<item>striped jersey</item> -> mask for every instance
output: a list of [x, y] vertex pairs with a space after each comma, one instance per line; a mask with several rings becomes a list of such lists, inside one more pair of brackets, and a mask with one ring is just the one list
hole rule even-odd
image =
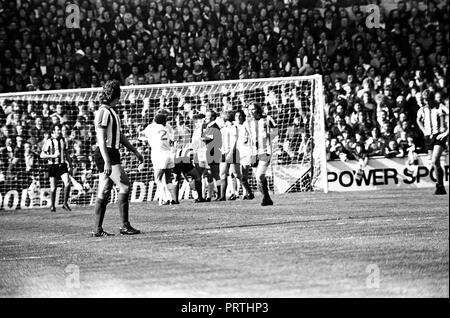
[[101, 105], [95, 115], [95, 127], [96, 131], [99, 129], [106, 129], [106, 148], [119, 149], [120, 143], [121, 126], [120, 119], [114, 109], [106, 105]]
[[257, 154], [271, 154], [270, 137], [269, 133], [271, 128], [270, 119], [269, 117], [264, 117], [258, 120], [254, 119], [249, 119], [248, 122], [251, 139], [252, 154], [256, 155]]
[[424, 133], [426, 136], [430, 136], [438, 134], [444, 132], [448, 129], [448, 125], [447, 118], [449, 114], [448, 108], [441, 104], [439, 106], [435, 107], [424, 106], [419, 109], [417, 113], [417, 119], [423, 123], [424, 129]]
[[178, 126], [173, 129], [173, 135], [174, 147], [178, 149], [182, 149], [189, 145], [191, 137], [191, 133], [190, 129], [186, 126]]
[[43, 152], [49, 155], [53, 155], [57, 152], [59, 152], [59, 156], [56, 158], [48, 158], [48, 163], [51, 164], [60, 164], [66, 162], [66, 155], [67, 145], [64, 139], [65, 138], [52, 138], [54, 137], [47, 139], [43, 147]]
[[236, 145], [238, 137], [238, 130], [237, 126], [230, 122], [226, 122], [224, 126], [221, 128], [222, 140], [222, 146], [221, 151], [224, 155], [225, 154], [229, 153]]

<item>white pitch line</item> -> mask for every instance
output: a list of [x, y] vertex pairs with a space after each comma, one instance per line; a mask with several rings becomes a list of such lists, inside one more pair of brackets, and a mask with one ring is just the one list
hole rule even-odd
[[8, 258], [3, 257], [5, 258], [0, 259], [2, 261], [9, 261], [22, 260], [37, 259], [50, 258], [54, 257], [58, 257], [61, 255], [47, 255], [45, 256], [32, 256], [26, 257]]

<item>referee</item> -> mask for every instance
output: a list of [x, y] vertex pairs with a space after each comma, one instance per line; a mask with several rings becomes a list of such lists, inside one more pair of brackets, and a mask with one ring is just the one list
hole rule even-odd
[[51, 212], [56, 212], [56, 186], [60, 177], [62, 179], [64, 186], [63, 209], [71, 212], [71, 210], [68, 204], [68, 200], [70, 195], [70, 190], [71, 186], [69, 172], [69, 166], [71, 170], [71, 164], [70, 157], [67, 153], [67, 145], [64, 139], [61, 135], [61, 125], [55, 124], [52, 128], [52, 134], [51, 138], [47, 139], [42, 149], [40, 156], [43, 159], [47, 159], [49, 164], [49, 171], [48, 169], [50, 183], [51, 201]]
[[105, 83], [103, 87], [103, 91], [100, 98], [102, 103], [95, 116], [95, 127], [98, 146], [93, 157], [99, 170], [99, 183], [98, 194], [95, 207], [95, 211], [96, 217], [94, 230], [92, 234], [93, 237], [100, 237], [114, 235], [104, 231], [102, 226], [107, 204], [113, 183], [119, 188], [118, 203], [122, 224], [120, 230], [120, 234], [128, 235], [139, 234], [139, 230], [135, 229], [131, 226], [128, 218], [129, 210], [129, 194], [130, 182], [127, 175], [122, 166], [119, 150], [120, 143], [133, 152], [141, 163], [145, 160], [139, 152], [128, 140], [126, 136], [122, 133], [120, 121], [116, 107], [119, 101], [121, 91], [119, 82], [115, 80], [110, 80]]
[[417, 123], [424, 135], [425, 139], [425, 147], [428, 152], [435, 170], [436, 178], [436, 186], [435, 195], [445, 195], [446, 193], [444, 182], [444, 171], [440, 163], [440, 159], [448, 141], [449, 125], [449, 111], [447, 107], [435, 100], [433, 93], [428, 90], [423, 90], [421, 98], [421, 107], [417, 113]]

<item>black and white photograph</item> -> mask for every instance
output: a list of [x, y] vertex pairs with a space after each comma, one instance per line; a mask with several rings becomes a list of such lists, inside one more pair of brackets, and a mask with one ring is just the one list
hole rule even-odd
[[213, 316], [240, 313], [276, 314], [278, 309], [270, 301], [321, 298], [449, 298], [449, 0], [1, 0], [0, 5], [0, 298], [103, 299], [178, 299], [169, 306], [173, 314], [193, 313]]

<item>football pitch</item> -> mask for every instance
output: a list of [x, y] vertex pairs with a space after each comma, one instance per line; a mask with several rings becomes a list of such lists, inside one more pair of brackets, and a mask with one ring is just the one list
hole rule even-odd
[[142, 231], [141, 235], [125, 236], [118, 235], [119, 213], [116, 205], [109, 205], [103, 226], [106, 231], [116, 233], [114, 237], [90, 238], [94, 217], [92, 207], [73, 208], [71, 213], [58, 208], [55, 214], [47, 209], [0, 211], [1, 228], [0, 235], [0, 297], [197, 297], [201, 298], [272, 297], [300, 298], [305, 297], [449, 297], [449, 196], [433, 196], [432, 189], [406, 189], [404, 190], [340, 193], [304, 193], [275, 195], [273, 207], [261, 207], [259, 197], [252, 201], [233, 201], [196, 204], [186, 200], [177, 206], [159, 206], [154, 202], [130, 204], [130, 224]]

